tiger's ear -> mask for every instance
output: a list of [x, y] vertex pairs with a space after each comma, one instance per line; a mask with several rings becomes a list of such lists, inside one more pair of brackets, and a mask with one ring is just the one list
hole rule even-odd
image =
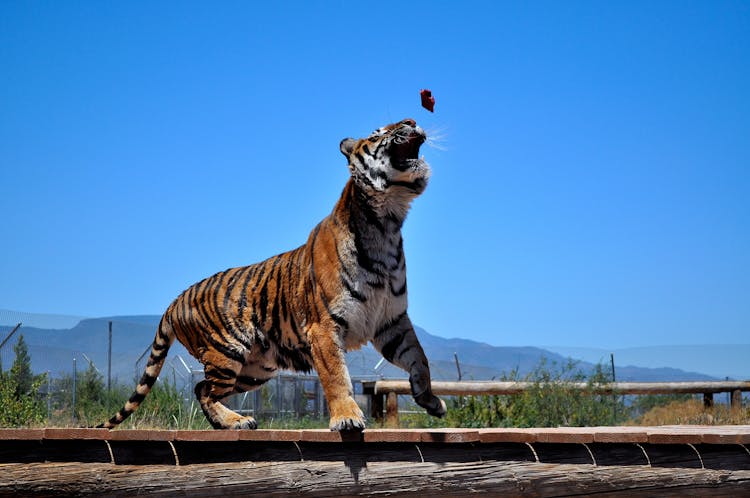
[[343, 155], [348, 159], [354, 148], [354, 147], [358, 141], [352, 138], [344, 138], [340, 143], [340, 149]]

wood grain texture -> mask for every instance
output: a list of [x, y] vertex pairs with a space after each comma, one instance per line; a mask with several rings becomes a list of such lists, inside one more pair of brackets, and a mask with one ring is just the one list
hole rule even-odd
[[358, 467], [339, 461], [316, 461], [312, 462], [252, 462], [179, 466], [115, 466], [104, 464], [79, 465], [71, 463], [10, 464], [0, 465], [0, 496], [96, 496], [127, 497], [146, 494], [153, 496], [257, 496], [274, 497], [295, 494], [313, 497], [328, 496], [364, 496], [376, 494], [404, 496], [460, 496], [480, 492], [487, 496], [526, 496], [543, 497], [566, 496], [650, 496], [671, 497], [694, 496], [738, 497], [750, 495], [750, 471], [685, 469], [675, 472], [671, 469], [642, 466], [624, 466], [602, 467], [543, 463], [491, 461], [464, 463], [367, 462]]
[[[587, 383], [565, 383], [566, 388], [582, 390], [590, 390], [597, 394], [664, 394], [687, 393], [699, 394], [704, 393], [739, 392], [750, 392], [750, 381], [702, 381], [700, 382], [619, 382], [596, 385], [592, 386]], [[430, 384], [435, 395], [505, 395], [520, 394], [538, 384], [530, 382], [483, 381], [434, 381]], [[409, 382], [405, 380], [377, 380], [365, 386], [367, 392], [371, 392], [375, 394], [384, 394], [393, 393], [406, 395], [411, 393]]]
[[156, 496], [284, 496], [295, 493], [310, 496], [364, 496], [378, 494], [389, 496], [463, 496], [477, 492], [492, 496], [750, 496], [750, 449], [739, 443], [750, 431], [749, 426], [669, 426], [644, 428], [602, 427], [581, 428], [372, 430], [347, 434], [323, 430], [235, 432], [227, 436], [226, 431], [116, 431], [64, 430], [47, 431], [10, 430], [0, 432], [0, 494], [4, 496], [129, 496], [146, 494]]

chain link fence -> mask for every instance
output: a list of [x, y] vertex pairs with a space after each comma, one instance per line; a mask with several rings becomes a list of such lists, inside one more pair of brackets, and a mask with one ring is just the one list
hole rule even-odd
[[[107, 390], [131, 392], [145, 369], [159, 317], [129, 317], [117, 319], [90, 319], [75, 317], [25, 314], [0, 310], [0, 365], [6, 373], [16, 360], [16, 347], [22, 337], [29, 354], [33, 375], [47, 375], [39, 391], [46, 403], [48, 418], [66, 416], [60, 410], [67, 410], [75, 423], [76, 393], [82, 389], [81, 382], [93, 375], [100, 378]], [[224, 401], [226, 405], [244, 415], [251, 415], [262, 420], [302, 417], [323, 418], [328, 417], [328, 409], [319, 378], [314, 375], [283, 372], [256, 390], [231, 396]], [[168, 382], [179, 391], [186, 407], [195, 399], [194, 386], [203, 379], [203, 367], [176, 341], [160, 374], [159, 383]], [[353, 378], [355, 398], [365, 413], [369, 413], [370, 398], [363, 394], [362, 383], [377, 378], [373, 375]], [[112, 411], [117, 410], [120, 406], [111, 406]]]

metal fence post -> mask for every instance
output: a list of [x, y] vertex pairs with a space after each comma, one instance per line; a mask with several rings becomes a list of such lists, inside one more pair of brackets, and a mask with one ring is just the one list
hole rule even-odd
[[113, 322], [109, 320], [108, 325], [108, 359], [107, 382], [107, 389], [108, 397], [111, 393], [111, 379], [112, 357], [112, 328]]
[[4, 339], [0, 345], [0, 349], [1, 351], [4, 345], [8, 342], [18, 329], [23, 325], [20, 321], [10, 332]]
[[47, 418], [49, 419], [51, 416], [52, 411], [51, 408], [51, 373], [48, 369], [47, 374]]
[[75, 424], [76, 421], [76, 401], [77, 379], [77, 372], [76, 359], [74, 355], [73, 360], [73, 366], [72, 389], [72, 419]]
[[[617, 394], [613, 388], [612, 399], [613, 403], [612, 424], [616, 426], [617, 417], [616, 413], [617, 407]], [[614, 359], [614, 355], [612, 352], [610, 355], [611, 365], [612, 381], [613, 385], [616, 381], [615, 368]]]

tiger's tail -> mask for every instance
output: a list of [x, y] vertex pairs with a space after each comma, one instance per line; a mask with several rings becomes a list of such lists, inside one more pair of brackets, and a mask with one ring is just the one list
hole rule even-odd
[[96, 427], [102, 428], [113, 429], [121, 423], [137, 409], [151, 390], [153, 385], [157, 379], [164, 363], [167, 354], [175, 338], [174, 330], [164, 316], [160, 321], [155, 338], [152, 344], [151, 352], [144, 372], [135, 390], [123, 407], [112, 418]]

